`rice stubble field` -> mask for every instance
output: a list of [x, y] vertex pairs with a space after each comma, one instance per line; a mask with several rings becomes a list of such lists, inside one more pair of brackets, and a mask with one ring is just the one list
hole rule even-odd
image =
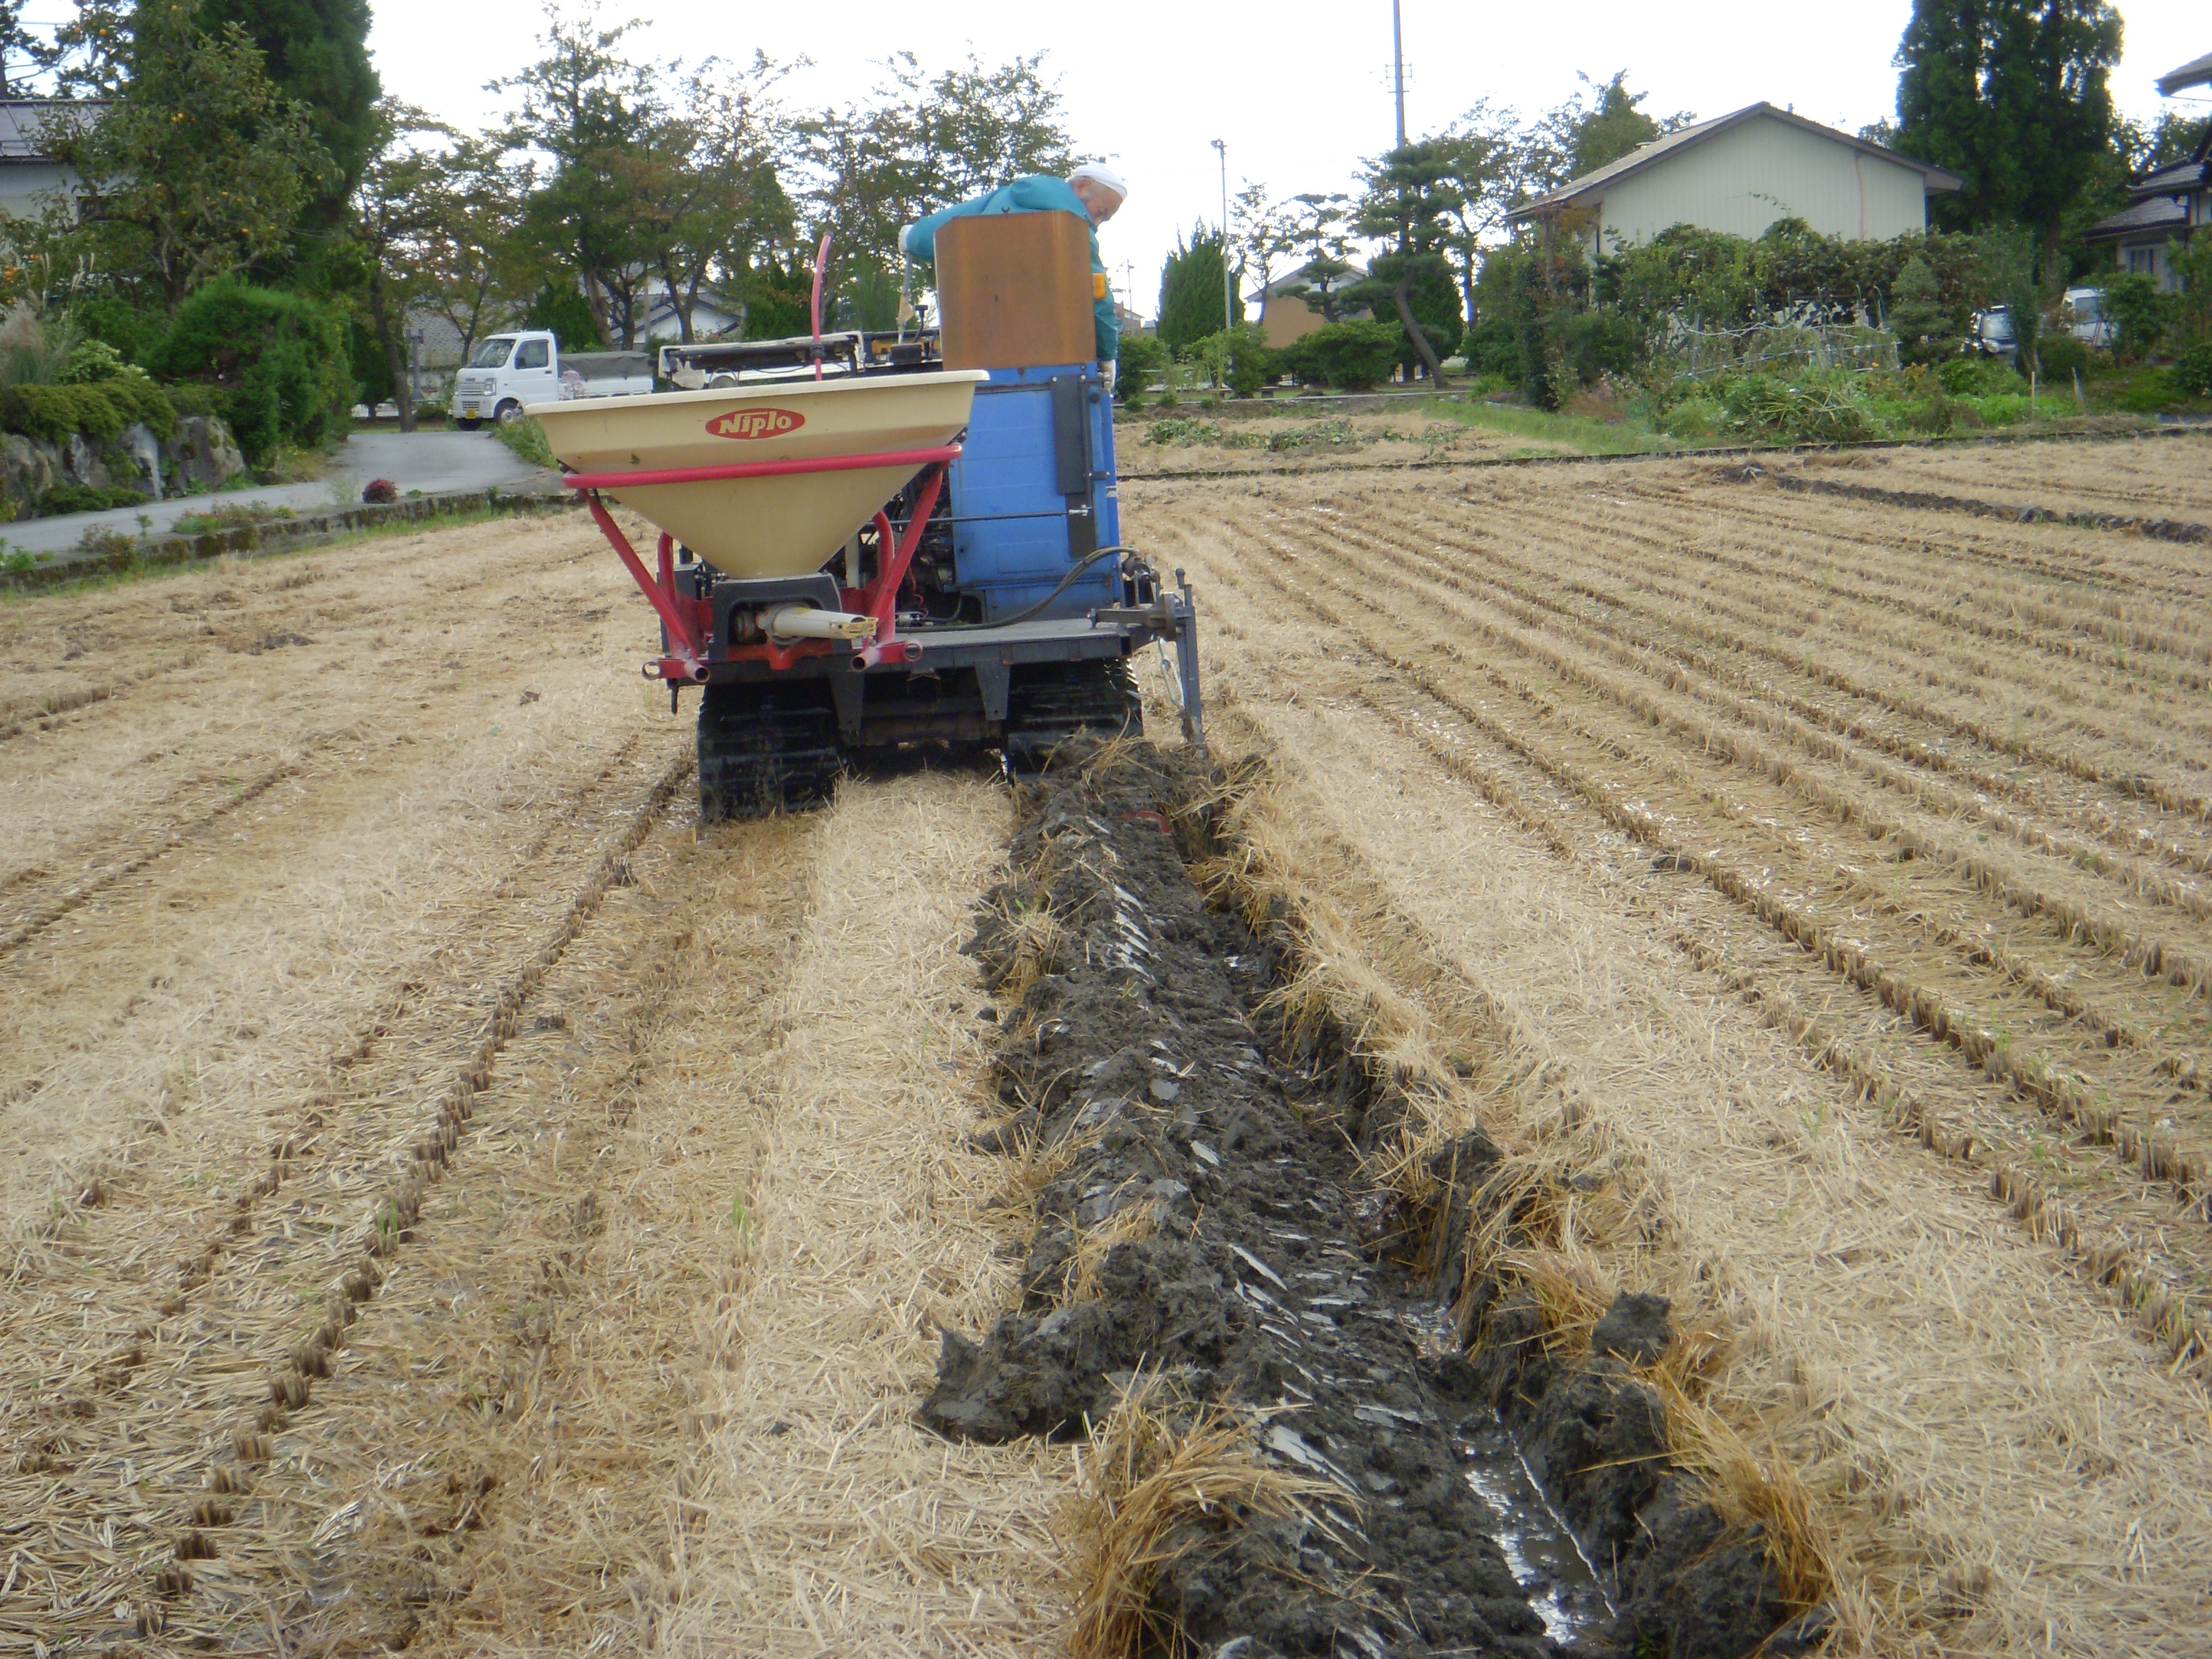
[[[1055, 1652], [1078, 1595], [1066, 1522], [1085, 1478], [1079, 1447], [946, 1443], [916, 1422], [944, 1331], [978, 1336], [1018, 1297], [1024, 1172], [970, 1146], [994, 1030], [963, 942], [1013, 827], [1006, 792], [980, 768], [847, 780], [825, 811], [742, 827], [692, 823], [688, 726], [636, 679], [645, 613], [587, 525], [556, 519], [439, 530], [1, 609], [0, 1219], [5, 1222], [0, 1652], [746, 1651]], [[2212, 635], [2203, 550], [2142, 537], [1796, 494], [1691, 459], [1126, 484], [1128, 538], [1200, 584], [1215, 757], [1238, 762], [1217, 895], [1299, 917], [1305, 994], [1419, 1088], [1439, 1141], [1479, 1124], [1521, 1167], [1579, 1170], [1561, 1228], [1508, 1266], [1554, 1294], [1567, 1346], [1617, 1290], [1663, 1293], [1698, 1355], [1670, 1410], [1723, 1494], [1790, 1522], [1850, 1652], [2189, 1654], [2212, 1625], [2212, 1452], [2204, 1333], [2212, 1319]], [[2201, 440], [1907, 453], [1833, 474], [1897, 489], [2203, 520]]]

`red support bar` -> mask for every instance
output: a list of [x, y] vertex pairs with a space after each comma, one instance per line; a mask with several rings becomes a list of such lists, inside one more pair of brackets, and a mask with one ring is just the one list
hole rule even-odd
[[878, 576], [862, 592], [863, 605], [878, 621], [877, 644], [887, 644], [896, 636], [896, 598], [941, 491], [946, 471], [945, 465], [939, 464], [928, 473], [918, 495], [903, 536], [895, 536], [888, 514], [880, 511], [877, 516], [879, 569]]
[[863, 454], [605, 473], [566, 473], [561, 480], [567, 488], [590, 490], [850, 471], [896, 466], [918, 467], [951, 461], [962, 453], [961, 445], [949, 445], [927, 448]]
[[[685, 659], [696, 662], [702, 653], [675, 604], [672, 585], [665, 588], [655, 583], [637, 553], [595, 493], [586, 498], [593, 518], [667, 628], [671, 642]], [[672, 541], [664, 535], [661, 550], [665, 569], [671, 568]]]

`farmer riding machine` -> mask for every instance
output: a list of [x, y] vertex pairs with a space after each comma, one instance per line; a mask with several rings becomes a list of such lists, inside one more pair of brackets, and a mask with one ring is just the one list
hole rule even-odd
[[[1194, 611], [1182, 571], [1170, 588], [1119, 536], [1110, 391], [1095, 356], [1087, 241], [1081, 222], [1063, 212], [969, 216], [945, 224], [938, 244], [939, 329], [822, 334], [817, 254], [814, 333], [793, 339], [665, 347], [661, 368], [675, 392], [535, 405], [530, 409], [603, 532], [659, 615], [662, 648], [642, 669], [671, 689], [702, 688], [697, 736], [702, 819], [752, 817], [823, 799], [844, 765], [902, 751], [995, 748], [1011, 776], [1034, 775], [1071, 736], [1141, 732], [1133, 660], [1149, 644], [1167, 664], [1187, 738], [1201, 742]], [[659, 531], [650, 567], [608, 509], [620, 501]]]

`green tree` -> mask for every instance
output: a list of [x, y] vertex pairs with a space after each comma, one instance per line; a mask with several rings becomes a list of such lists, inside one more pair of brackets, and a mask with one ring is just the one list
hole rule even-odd
[[1647, 94], [1628, 91], [1624, 70], [1601, 84], [1583, 73], [1577, 76], [1586, 90], [1543, 114], [1519, 134], [1511, 170], [1519, 190], [1538, 195], [1620, 159], [1646, 143], [1691, 124], [1694, 118], [1686, 112], [1656, 118], [1639, 107]]
[[681, 104], [657, 125], [651, 167], [640, 173], [651, 222], [644, 229], [685, 343], [694, 339], [696, 307], [708, 292], [739, 304], [756, 258], [792, 236], [795, 210], [778, 173], [785, 125], [766, 93], [784, 71], [758, 56], [749, 70], [731, 75], [711, 64], [693, 72], [684, 82]]
[[1308, 192], [1294, 197], [1286, 207], [1293, 210], [1291, 250], [1304, 255], [1300, 283], [1285, 287], [1283, 296], [1299, 298], [1328, 324], [1343, 320], [1353, 308], [1340, 297], [1350, 279], [1358, 275], [1348, 258], [1353, 243], [1351, 230], [1351, 198], [1341, 193]]
[[2104, 0], [1917, 0], [1895, 58], [1899, 70], [1896, 144], [1904, 152], [1960, 174], [1965, 187], [1934, 201], [1939, 221], [1959, 229], [2015, 222], [2030, 228], [2046, 260], [2057, 251], [2068, 209], [2095, 183], [2113, 135], [2113, 112], [2106, 73], [2120, 55], [2121, 20]]
[[636, 22], [607, 27], [548, 13], [541, 58], [515, 75], [490, 83], [492, 90], [520, 92], [521, 106], [502, 137], [510, 149], [533, 149], [550, 159], [550, 170], [524, 206], [524, 232], [550, 263], [564, 264], [578, 275], [602, 345], [633, 345], [641, 323], [652, 240], [647, 230], [654, 210], [640, 189], [654, 164], [651, 139], [664, 114], [656, 94], [660, 66], [639, 64], [623, 55], [622, 44]]
[[805, 174], [805, 204], [816, 235], [827, 229], [832, 234], [831, 266], [824, 281], [832, 291], [844, 287], [846, 261], [888, 274], [902, 267], [898, 234], [916, 218], [1032, 173], [1064, 173], [1074, 166], [1075, 152], [1057, 84], [1044, 73], [1042, 53], [989, 66], [971, 54], [965, 64], [930, 75], [911, 53], [900, 53], [887, 63], [888, 77], [866, 100], [797, 123], [798, 150]]
[[[532, 293], [545, 285], [542, 257], [523, 234], [523, 205], [532, 185], [528, 164], [514, 164], [501, 143], [473, 137], [458, 137], [433, 156], [426, 185], [433, 207], [416, 241], [417, 303], [455, 328], [465, 362], [480, 337], [512, 324]], [[596, 341], [596, 330], [586, 326], [575, 337]], [[582, 305], [572, 283], [568, 291]]]
[[126, 33], [94, 18], [99, 34], [80, 68], [109, 86], [112, 101], [103, 112], [52, 109], [45, 129], [51, 155], [79, 176], [79, 254], [104, 271], [145, 277], [171, 310], [200, 284], [289, 252], [302, 205], [329, 176], [329, 160], [313, 140], [308, 111], [283, 98], [266, 74], [260, 51], [235, 23], [212, 35], [200, 28], [186, 0], [140, 0]]
[[551, 331], [564, 351], [587, 351], [599, 349], [600, 343], [597, 321], [574, 282], [550, 281], [538, 291], [519, 325], [524, 329]]
[[[1224, 329], [1224, 242], [1221, 231], [1196, 224], [1187, 245], [1181, 236], [1163, 265], [1157, 332], [1162, 345], [1176, 352]], [[1240, 303], [1230, 322], [1243, 321]]]
[[373, 147], [354, 193], [354, 234], [367, 269], [365, 296], [370, 326], [384, 362], [403, 433], [415, 430], [412, 383], [405, 371], [404, 322], [407, 309], [428, 279], [422, 255], [439, 213], [436, 161], [418, 145], [421, 138], [447, 136], [448, 130], [417, 109], [387, 98], [377, 104]]
[[377, 108], [382, 88], [366, 46], [372, 17], [368, 0], [200, 0], [197, 21], [213, 34], [234, 23], [255, 43], [280, 97], [307, 109], [313, 137], [331, 161], [332, 172], [307, 208], [310, 221], [326, 228], [342, 219], [347, 199], [383, 139]]
[[1347, 289], [1345, 298], [1381, 313], [1385, 305], [1394, 309], [1413, 353], [1436, 383], [1442, 384], [1441, 357], [1456, 349], [1463, 325], [1456, 274], [1446, 250], [1456, 246], [1457, 214], [1465, 205], [1455, 149], [1445, 140], [1425, 139], [1393, 150], [1369, 167], [1353, 228], [1367, 236], [1388, 240], [1388, 250], [1371, 259], [1366, 278]]
[[1887, 322], [1898, 338], [1901, 359], [1908, 364], [1933, 362], [1957, 356], [1960, 335], [1958, 319], [1942, 303], [1937, 276], [1925, 258], [1915, 256], [1905, 264], [1892, 284]]

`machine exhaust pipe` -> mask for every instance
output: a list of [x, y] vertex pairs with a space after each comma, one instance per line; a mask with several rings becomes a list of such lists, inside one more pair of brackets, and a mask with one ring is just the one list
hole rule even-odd
[[770, 639], [781, 641], [811, 639], [839, 641], [872, 640], [878, 630], [878, 620], [871, 616], [826, 610], [795, 603], [770, 607], [758, 614], [759, 625]]

